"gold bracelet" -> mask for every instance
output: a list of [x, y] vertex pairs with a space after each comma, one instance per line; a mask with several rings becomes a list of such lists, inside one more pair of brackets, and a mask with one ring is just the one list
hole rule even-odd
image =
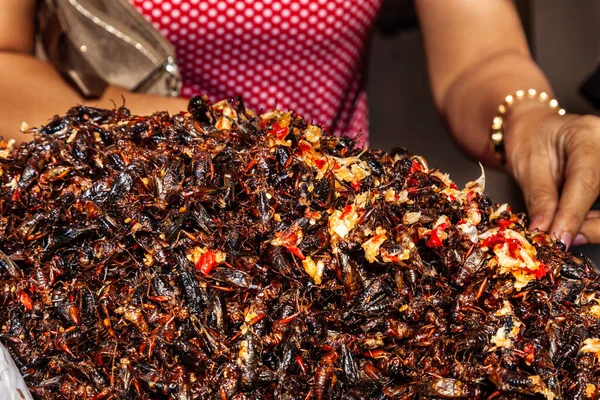
[[491, 141], [493, 150], [496, 155], [503, 165], [506, 163], [506, 156], [504, 142], [504, 116], [512, 105], [517, 101], [525, 98], [532, 99], [537, 98], [540, 102], [545, 103], [552, 109], [556, 109], [559, 115], [563, 115], [567, 112], [560, 107], [557, 100], [551, 97], [545, 92], [540, 92], [538, 93], [536, 89], [528, 89], [527, 91], [523, 90], [518, 90], [513, 94], [506, 96], [502, 104], [499, 105], [496, 115], [494, 116], [491, 128]]

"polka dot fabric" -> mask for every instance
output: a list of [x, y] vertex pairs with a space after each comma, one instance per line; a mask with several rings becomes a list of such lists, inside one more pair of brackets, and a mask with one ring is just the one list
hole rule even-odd
[[294, 110], [307, 118], [324, 125], [333, 133], [350, 135], [364, 142], [368, 134], [368, 112], [365, 85], [365, 58], [372, 25], [382, 0], [131, 0], [134, 6], [175, 46], [183, 80], [183, 95], [189, 97], [197, 93], [207, 94], [213, 100], [242, 95], [247, 105], [256, 110], [269, 110], [275, 107]]

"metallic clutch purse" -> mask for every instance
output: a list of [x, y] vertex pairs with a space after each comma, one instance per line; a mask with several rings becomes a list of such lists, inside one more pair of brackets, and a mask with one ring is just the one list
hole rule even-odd
[[84, 97], [99, 98], [109, 84], [125, 88], [134, 92], [142, 92], [174, 97], [180, 95], [181, 79], [177, 65], [173, 46], [126, 0], [40, 0], [37, 12], [37, 23], [38, 49], [43, 50], [42, 58], [46, 58]]

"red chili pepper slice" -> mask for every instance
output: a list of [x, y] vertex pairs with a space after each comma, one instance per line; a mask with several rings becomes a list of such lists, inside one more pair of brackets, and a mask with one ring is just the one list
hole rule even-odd
[[472, 190], [468, 192], [467, 197], [467, 203], [470, 205], [475, 200], [477, 193], [474, 191]]
[[289, 131], [288, 127], [283, 127], [281, 126], [277, 123], [275, 123], [269, 131], [268, 133], [275, 136], [280, 140], [284, 139], [287, 135]]
[[509, 219], [498, 219], [497, 222], [497, 224], [500, 228], [505, 229], [509, 227], [512, 223], [513, 222]]
[[532, 274], [538, 279], [540, 279], [545, 276], [548, 271], [548, 269], [546, 265], [542, 263], [539, 263], [539, 265], [538, 269], [532, 271]]
[[318, 169], [322, 169], [326, 163], [326, 160], [322, 159], [316, 159], [314, 162]]
[[216, 265], [216, 259], [215, 254], [211, 249], [202, 255], [201, 255], [196, 264], [196, 268], [198, 268], [203, 274], [208, 275]]
[[301, 260], [305, 260], [306, 258], [296, 244], [298, 240], [298, 237], [296, 233], [292, 231], [286, 231], [284, 232], [278, 232], [274, 235], [281, 239], [285, 248]]
[[414, 160], [413, 159], [409, 173], [412, 174], [418, 171], [422, 171], [423, 169], [422, 165], [416, 161]]
[[340, 217], [340, 219], [342, 219], [349, 215], [352, 210], [352, 206], [350, 205], [346, 205]]
[[443, 243], [441, 237], [440, 239], [440, 235], [448, 226], [448, 224], [444, 223], [442, 223], [432, 230], [429, 238], [426, 244], [427, 246], [431, 248], [435, 248], [443, 246]]
[[300, 149], [301, 153], [303, 153], [308, 152], [312, 150], [312, 146], [306, 142], [302, 141], [300, 141], [298, 145], [298, 146]]
[[533, 363], [533, 362], [535, 358], [535, 351], [534, 347], [532, 343], [528, 343], [524, 345], [523, 349], [524, 357], [525, 361], [529, 363], [529, 364]]
[[33, 306], [33, 303], [31, 299], [27, 293], [23, 291], [21, 291], [19, 295], [19, 300], [23, 305], [26, 309], [31, 310]]

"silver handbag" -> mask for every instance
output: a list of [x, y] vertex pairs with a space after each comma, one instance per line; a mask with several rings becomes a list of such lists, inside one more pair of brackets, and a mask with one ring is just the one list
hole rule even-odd
[[179, 96], [181, 91], [181, 78], [177, 65], [173, 46], [126, 0], [41, 0], [38, 5], [37, 16], [37, 27], [38, 49], [43, 51], [42, 58], [46, 58], [84, 97], [99, 98], [109, 84], [121, 87], [134, 92], [142, 92], [174, 97]]

